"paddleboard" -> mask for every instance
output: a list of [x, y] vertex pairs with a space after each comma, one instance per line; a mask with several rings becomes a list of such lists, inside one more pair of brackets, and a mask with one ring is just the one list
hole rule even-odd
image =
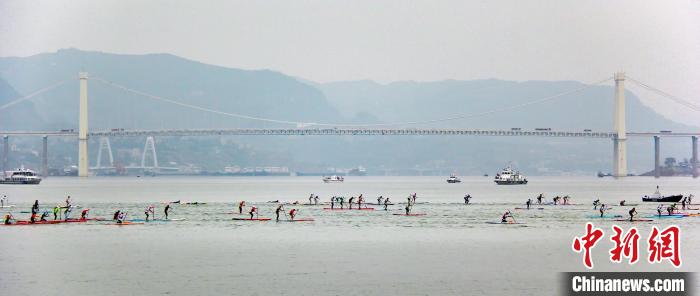
[[107, 224], [110, 225], [122, 226], [133, 225], [142, 225], [145, 223], [141, 222], [135, 222], [125, 221], [121, 223], [119, 223]]
[[187, 220], [183, 218], [181, 219], [150, 219], [147, 221], [144, 219], [133, 219], [129, 221], [138, 222], [172, 222], [183, 221]]
[[586, 215], [585, 217], [589, 219], [593, 219], [598, 218], [602, 219], [615, 218], [623, 218], [623, 216], [621, 215], [606, 215], [608, 214], [602, 216], [598, 215]]
[[514, 222], [498, 222], [492, 221], [488, 221], [484, 223], [489, 224], [498, 224], [503, 225], [520, 224], [524, 224], [526, 223]]
[[423, 213], [407, 214], [400, 214], [396, 213], [391, 215], [404, 216], [424, 216], [428, 214]]
[[0, 208], [12, 208], [16, 206], [14, 205], [2, 205], [4, 206], [0, 206]]
[[616, 219], [613, 221], [624, 222], [650, 222], [655, 221], [652, 219], [634, 219], [633, 221], [629, 221], [629, 219]]
[[346, 208], [322, 208], [325, 210], [376, 210], [373, 208], [359, 208], [361, 209], [353, 208], [352, 209]]
[[660, 215], [662, 216], [656, 215], [652, 215], [648, 216], [645, 217], [649, 218], [658, 218], [662, 219], [667, 218], [682, 218], [686, 216], [682, 215]]
[[534, 210], [532, 209], [537, 210], [544, 210], [544, 208], [528, 208], [530, 209], [526, 208], [517, 207], [513, 209], [518, 210]]
[[268, 221], [272, 219], [270, 218], [232, 218], [232, 220], [239, 221]]
[[276, 222], [310, 222], [315, 221], [315, 219], [307, 218], [303, 219], [299, 219], [289, 220], [280, 220]]

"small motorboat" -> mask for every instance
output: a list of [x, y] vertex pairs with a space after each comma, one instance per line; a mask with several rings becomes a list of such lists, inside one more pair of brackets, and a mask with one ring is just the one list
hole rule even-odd
[[451, 174], [449, 178], [447, 179], [447, 183], [460, 183], [461, 181], [462, 180], [458, 178], [455, 174]]
[[323, 182], [326, 183], [335, 183], [344, 182], [344, 178], [342, 176], [332, 175], [333, 176], [329, 176], [323, 177]]

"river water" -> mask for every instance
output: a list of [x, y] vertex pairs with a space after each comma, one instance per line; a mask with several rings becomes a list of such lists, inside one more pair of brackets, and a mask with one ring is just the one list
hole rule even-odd
[[[89, 295], [327, 295], [555, 295], [559, 288], [559, 273], [565, 271], [585, 271], [581, 255], [570, 250], [573, 237], [583, 235], [585, 222], [592, 221], [607, 234], [593, 251], [594, 271], [697, 271], [700, 264], [700, 217], [661, 219], [648, 223], [615, 222], [608, 219], [593, 219], [592, 201], [598, 199], [613, 206], [611, 213], [625, 216], [630, 208], [615, 205], [623, 199], [636, 207], [641, 216], [653, 215], [657, 204], [642, 204], [640, 196], [653, 193], [657, 184], [665, 194], [700, 194], [700, 180], [680, 177], [658, 179], [639, 177], [621, 179], [586, 177], [532, 177], [528, 186], [497, 186], [487, 177], [468, 177], [458, 184], [448, 184], [441, 177], [347, 177], [343, 184], [324, 184], [319, 177], [110, 177], [84, 178], [48, 178], [38, 186], [3, 185], [0, 189], [17, 207], [11, 209], [17, 219], [26, 220], [33, 201], [38, 199], [43, 210], [63, 203], [67, 194], [80, 209], [89, 208], [92, 217], [110, 217], [116, 209], [128, 211], [130, 218], [142, 219], [144, 208], [153, 203], [160, 218], [166, 201], [204, 201], [204, 205], [173, 205], [170, 217], [186, 221], [152, 222], [141, 225], [119, 226], [106, 222], [0, 227], [0, 295], [63, 295], [79, 293]], [[380, 194], [399, 204], [415, 191], [418, 197], [413, 212], [427, 215], [412, 217], [393, 215], [402, 211], [402, 204], [372, 211], [327, 211], [321, 206], [285, 206], [299, 209], [298, 218], [314, 218], [313, 222], [288, 223], [232, 221], [232, 212], [241, 200], [260, 208], [260, 217], [274, 217], [272, 200], [308, 202], [309, 193], [318, 194], [325, 203], [334, 195], [355, 196], [362, 194], [372, 203]], [[646, 262], [646, 240], [651, 226], [665, 227], [672, 224], [681, 226], [682, 266], [677, 269], [667, 262], [652, 264]], [[640, 229], [640, 262], [634, 265], [610, 263], [608, 252], [612, 245], [609, 239], [613, 222], [627, 229], [633, 225]], [[572, 206], [539, 206], [542, 210], [514, 210], [542, 192], [549, 202], [554, 195], [571, 195]], [[485, 224], [489, 221], [499, 221], [502, 213], [510, 208], [518, 225]], [[463, 196], [469, 192], [473, 197], [470, 205], [463, 205]]]

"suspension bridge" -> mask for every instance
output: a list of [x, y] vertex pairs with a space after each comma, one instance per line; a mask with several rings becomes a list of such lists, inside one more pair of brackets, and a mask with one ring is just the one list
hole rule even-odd
[[[624, 73], [617, 73], [612, 77], [579, 88], [521, 104], [474, 114], [470, 114], [438, 119], [406, 122], [367, 124], [315, 123], [290, 121], [270, 118], [264, 118], [226, 112], [189, 104], [132, 89], [100, 78], [93, 79], [115, 88], [149, 98], [205, 112], [245, 119], [296, 126], [291, 128], [243, 128], [221, 129], [178, 129], [144, 130], [132, 129], [88, 130], [88, 93], [87, 89], [88, 73], [80, 72], [79, 77], [80, 90], [79, 101], [79, 127], [77, 132], [73, 130], [47, 131], [0, 131], [3, 136], [3, 170], [7, 169], [9, 150], [9, 138], [20, 136], [43, 136], [42, 159], [42, 174], [46, 177], [48, 169], [48, 137], [77, 137], [79, 149], [78, 166], [79, 176], [87, 178], [89, 170], [96, 171], [114, 169], [114, 160], [109, 141], [109, 137], [146, 137], [146, 145], [143, 151], [140, 169], [172, 169], [158, 166], [154, 137], [183, 136], [350, 136], [495, 136], [518, 137], [555, 137], [611, 139], [613, 144], [613, 159], [612, 170], [615, 177], [627, 177], [627, 153], [626, 142], [629, 137], [654, 137], [655, 175], [660, 177], [660, 138], [665, 137], [686, 137], [691, 139], [691, 163], [695, 178], [698, 174], [698, 160], [697, 141], [700, 132], [685, 132], [681, 133], [668, 131], [648, 132], [627, 132], [625, 121], [625, 79], [696, 111], [700, 111], [698, 106], [631, 78], [627, 78]], [[614, 79], [614, 123], [613, 130], [604, 132], [587, 130], [579, 131], [563, 131], [546, 128], [527, 130], [515, 128], [509, 130], [426, 128], [406, 128], [405, 126], [416, 126], [481, 116], [520, 108], [552, 100]], [[96, 167], [89, 168], [88, 151], [88, 138], [99, 137], [100, 142]], [[40, 93], [48, 91], [62, 84], [58, 83], [1, 106], [1, 110]], [[109, 160], [109, 165], [102, 165], [102, 154], [104, 150]], [[153, 166], [146, 166], [146, 158], [150, 150]]]

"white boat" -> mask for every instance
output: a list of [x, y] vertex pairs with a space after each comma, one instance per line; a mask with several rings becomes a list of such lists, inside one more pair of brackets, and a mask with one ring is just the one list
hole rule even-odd
[[501, 173], [496, 174], [494, 181], [498, 185], [522, 185], [528, 183], [527, 179], [519, 172], [514, 172], [510, 165], [509, 165], [500, 172]]
[[345, 179], [341, 176], [334, 175], [330, 176], [323, 177], [323, 182], [326, 183], [337, 183], [345, 181], [343, 180]]
[[462, 180], [458, 178], [455, 174], [451, 174], [449, 178], [447, 179], [447, 183], [460, 183], [461, 181]]
[[22, 168], [16, 170], [4, 172], [4, 176], [0, 180], [0, 184], [39, 184], [42, 180], [34, 171], [27, 169]]

